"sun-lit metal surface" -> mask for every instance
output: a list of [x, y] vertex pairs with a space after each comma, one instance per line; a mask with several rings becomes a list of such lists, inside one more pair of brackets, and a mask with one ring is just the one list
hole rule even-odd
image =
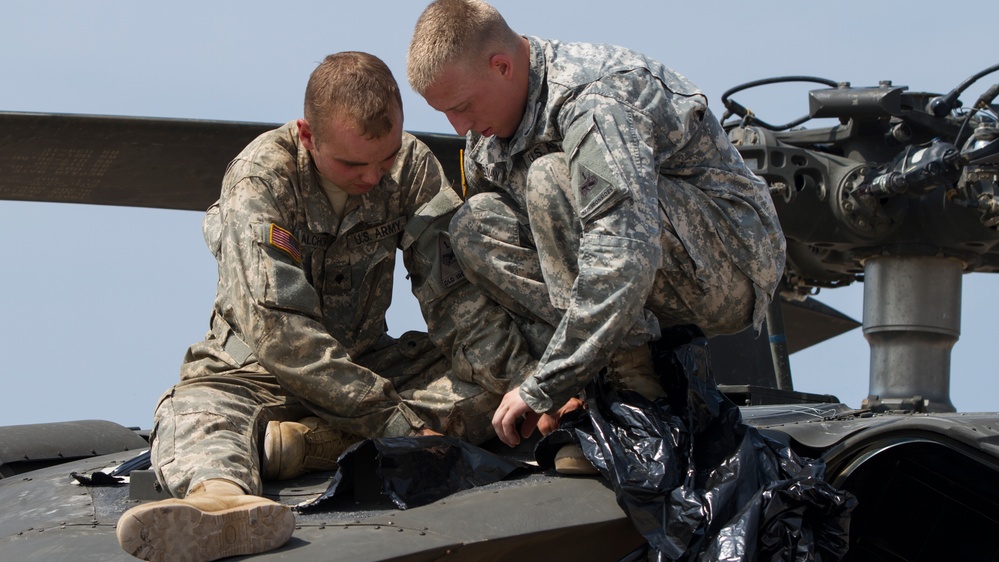
[[[433, 560], [446, 556], [448, 560], [552, 560], [564, 558], [617, 560], [645, 543], [614, 499], [614, 494], [600, 477], [575, 478], [539, 473], [454, 494], [433, 504], [401, 511], [388, 501], [359, 503], [297, 516], [296, 534], [284, 548], [253, 558], [261, 560], [331, 561], [396, 560]], [[132, 560], [117, 544], [113, 528], [124, 511], [138, 502], [129, 498], [129, 486], [105, 487], [82, 487], [68, 475], [74, 471], [90, 474], [101, 468], [111, 469], [133, 457], [135, 453], [120, 453], [51, 467], [31, 473], [30, 477], [0, 480], [0, 504], [18, 508], [0, 510], [0, 559], [26, 561], [77, 560], [83, 561]], [[291, 481], [269, 484], [264, 493], [293, 506], [324, 491], [332, 473], [322, 473]]]
[[145, 439], [133, 431], [111, 422], [98, 420], [50, 423], [0, 427], [0, 478], [6, 478], [24, 472], [77, 459], [97, 456], [122, 451], [137, 451], [148, 447]]

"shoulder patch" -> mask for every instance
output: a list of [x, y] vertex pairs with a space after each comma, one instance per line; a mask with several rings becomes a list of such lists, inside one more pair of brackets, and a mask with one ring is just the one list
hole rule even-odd
[[301, 263], [302, 256], [298, 241], [291, 232], [273, 223], [269, 227], [269, 243], [274, 247], [286, 253], [293, 258], [296, 263]]

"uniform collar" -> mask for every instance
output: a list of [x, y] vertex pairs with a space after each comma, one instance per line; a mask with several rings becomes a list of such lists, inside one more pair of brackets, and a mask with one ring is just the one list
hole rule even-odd
[[527, 141], [533, 142], [537, 132], [538, 122], [546, 102], [548, 88], [546, 83], [547, 63], [545, 56], [545, 43], [539, 38], [527, 36], [529, 44], [529, 76], [528, 95], [524, 114], [522, 120], [514, 134], [509, 140], [496, 137], [485, 137], [470, 131], [467, 140], [472, 152], [492, 155], [487, 160], [492, 163], [507, 162], [510, 154], [515, 154], [528, 148]]
[[295, 145], [297, 149], [297, 170], [299, 181], [299, 189], [302, 199], [302, 204], [305, 210], [305, 218], [308, 228], [312, 232], [328, 232], [337, 221], [331, 207], [321, 187], [320, 180], [311, 155], [308, 150], [302, 143], [298, 133], [298, 127], [292, 122], [291, 130], [294, 135]]
[[541, 39], [534, 37], [526, 37], [529, 43], [529, 58], [530, 64], [527, 102], [523, 118], [514, 136], [509, 140], [509, 150], [511, 154], [527, 149], [526, 142], [534, 138], [539, 125], [538, 121], [546, 101], [547, 88], [546, 84], [547, 66], [544, 44]]

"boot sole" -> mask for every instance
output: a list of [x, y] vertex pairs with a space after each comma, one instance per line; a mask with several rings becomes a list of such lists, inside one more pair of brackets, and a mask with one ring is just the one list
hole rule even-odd
[[599, 470], [585, 457], [579, 445], [569, 444], [562, 447], [556, 454], [554, 460], [555, 469], [559, 474], [572, 475], [592, 475], [599, 474]]
[[266, 552], [281, 547], [290, 539], [295, 527], [295, 516], [287, 506], [271, 502], [235, 507], [215, 512], [206, 512], [184, 503], [165, 500], [144, 506], [137, 506], [122, 516], [116, 531], [120, 545], [128, 553], [140, 559], [155, 562], [182, 560], [196, 562], [207, 562], [227, 557]]

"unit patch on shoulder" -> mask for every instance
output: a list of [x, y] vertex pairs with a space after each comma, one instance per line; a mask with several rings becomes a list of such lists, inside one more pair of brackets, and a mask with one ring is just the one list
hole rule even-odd
[[286, 253], [294, 259], [296, 263], [301, 263], [302, 256], [298, 241], [291, 232], [273, 223], [271, 223], [269, 231], [269, 243], [274, 247]]

